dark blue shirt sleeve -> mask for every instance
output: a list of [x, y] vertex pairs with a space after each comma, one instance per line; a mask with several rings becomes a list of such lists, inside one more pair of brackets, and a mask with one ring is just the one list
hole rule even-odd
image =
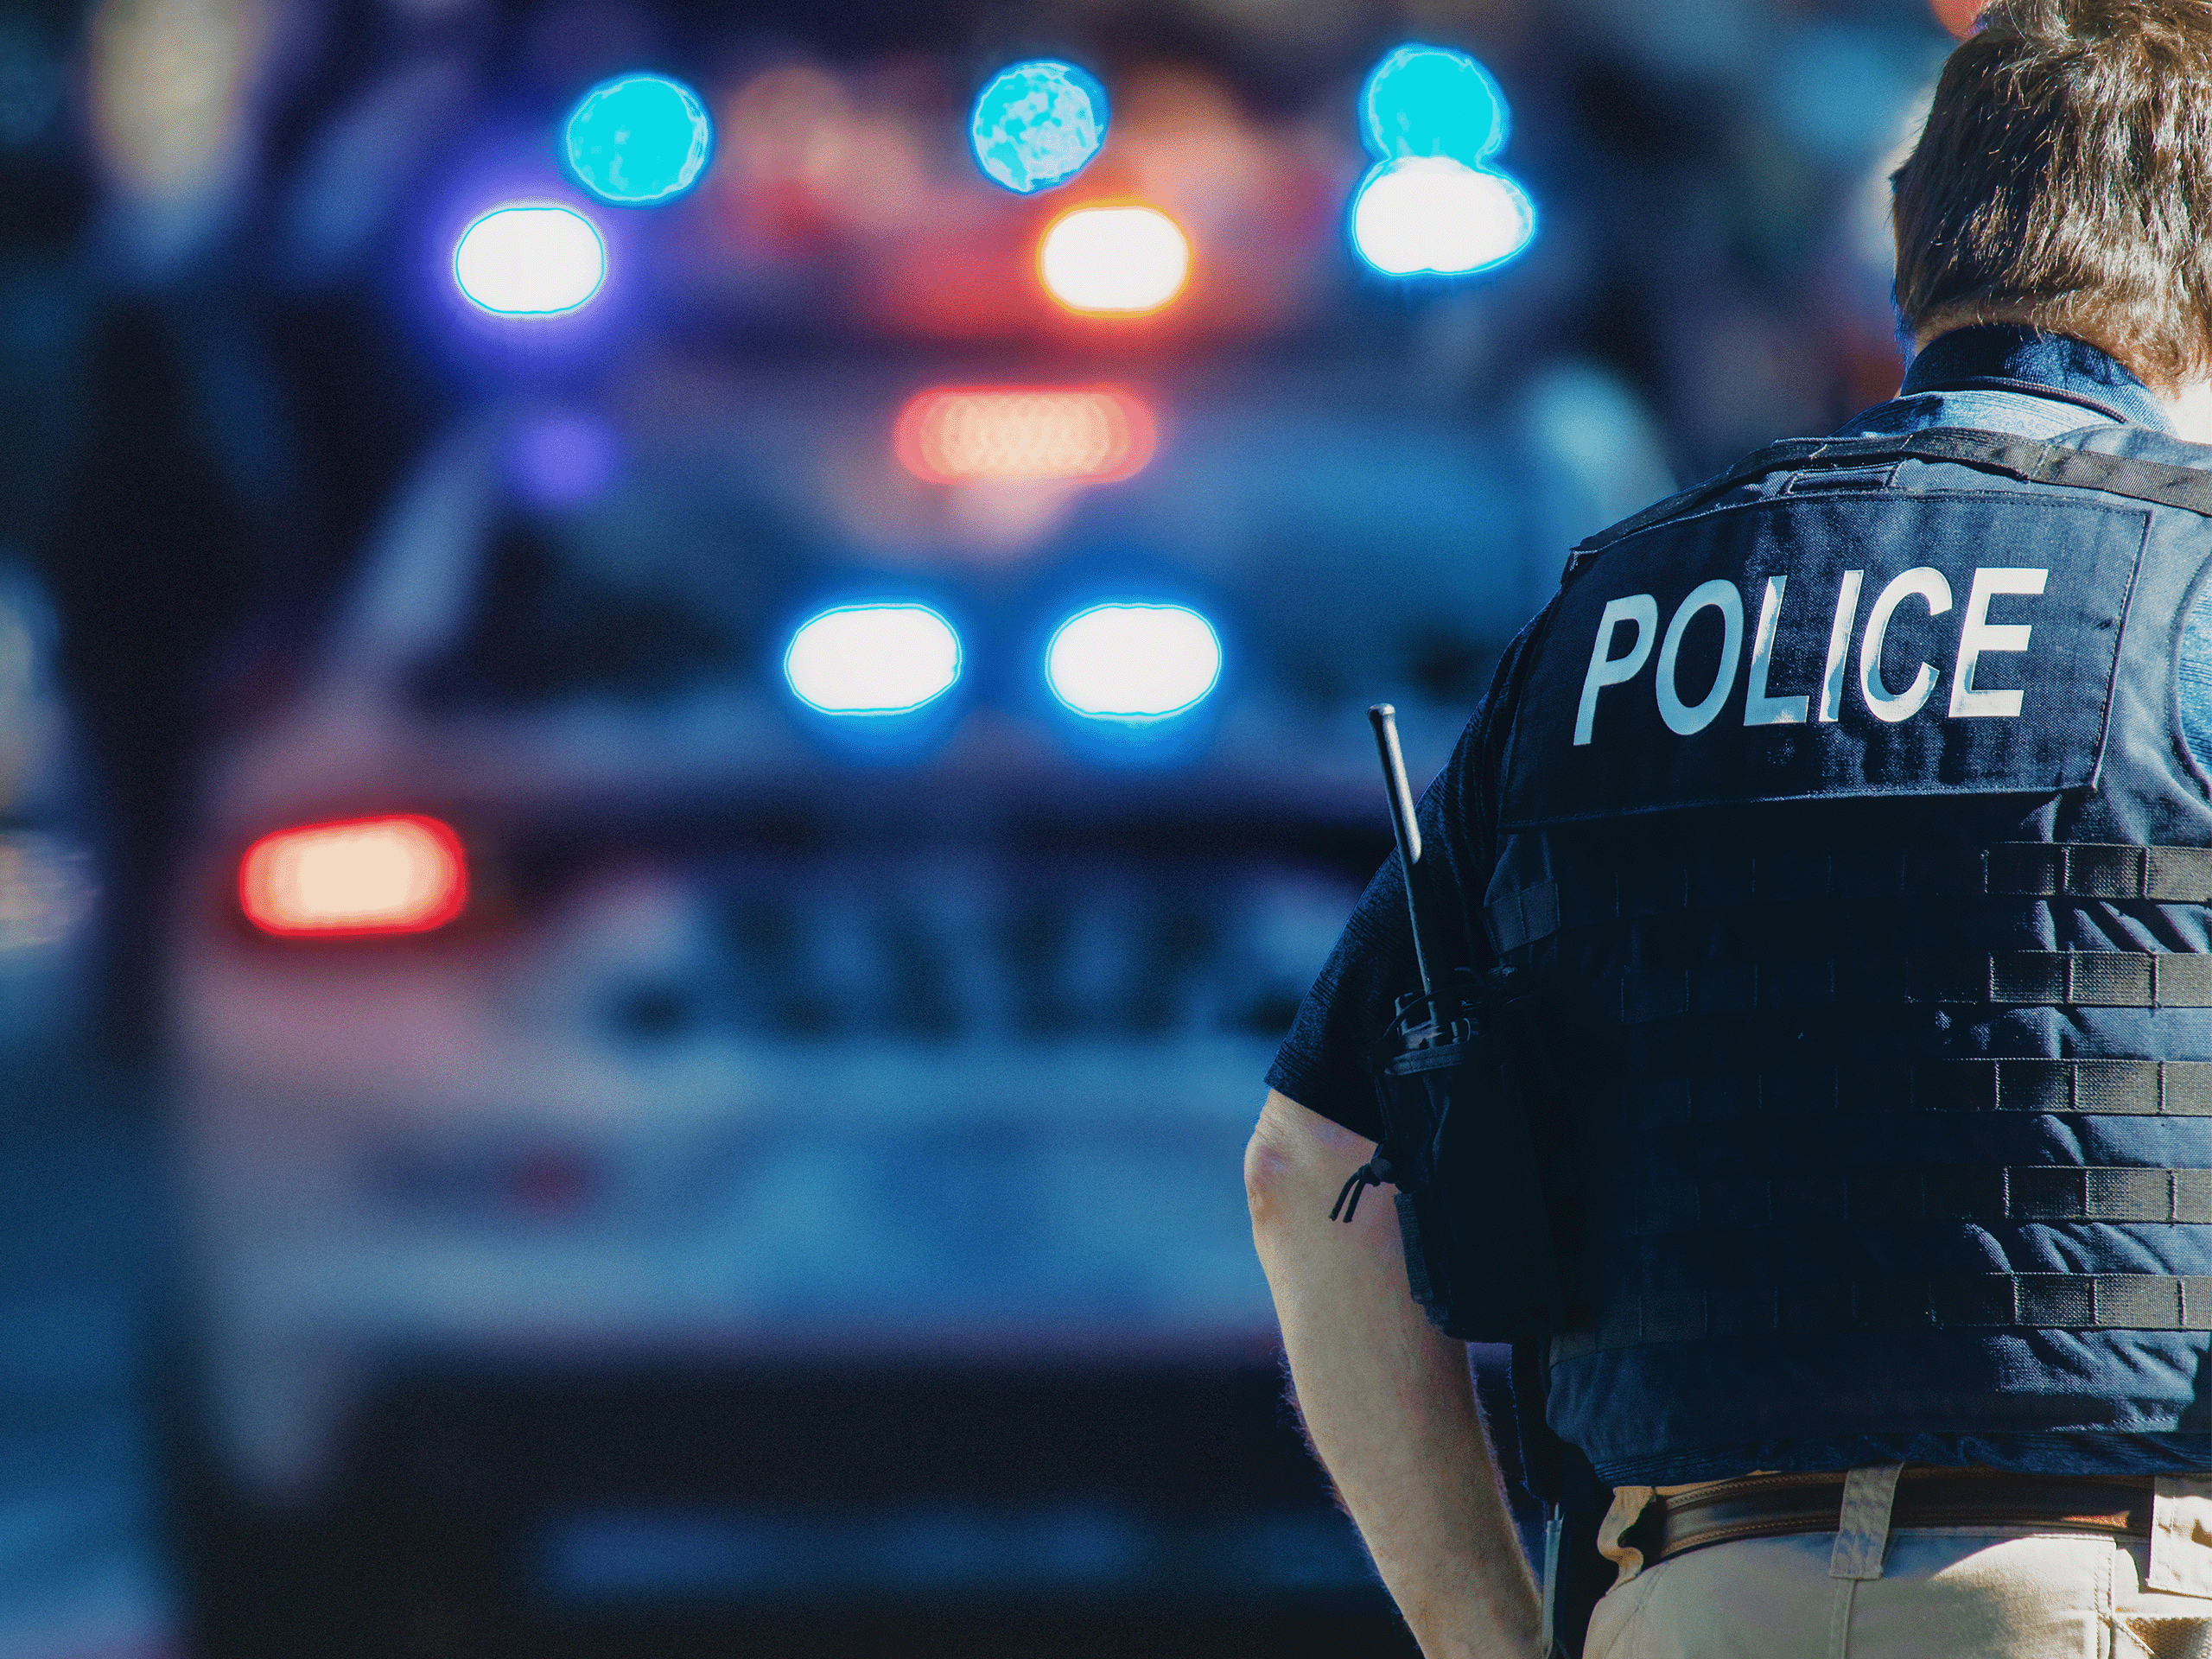
[[[1398, 996], [1418, 989], [1418, 976], [1399, 861], [1394, 853], [1373, 878], [1301, 1007], [1267, 1078], [1269, 1088], [1370, 1141], [1381, 1128], [1369, 1057], [1391, 1022]], [[1510, 717], [1510, 695], [1527, 644], [1538, 624], [1532, 624], [1502, 658], [1488, 696], [1417, 808], [1428, 894], [1433, 895], [1440, 967], [1465, 966], [1480, 975], [1494, 963], [1480, 914], [1496, 855], [1496, 787]]]

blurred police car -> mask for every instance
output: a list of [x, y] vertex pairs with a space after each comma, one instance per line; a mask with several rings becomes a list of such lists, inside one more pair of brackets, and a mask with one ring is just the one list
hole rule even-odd
[[[1212, 1482], [1213, 1530], [1147, 1518], [1142, 1438], [1167, 1376], [1217, 1378], [1265, 1413], [1274, 1328], [1235, 1173], [1273, 1047], [1386, 840], [1360, 707], [1380, 690], [1410, 700], [1415, 757], [1436, 765], [1528, 593], [1511, 496], [1463, 435], [1281, 404], [1191, 402], [1144, 475], [1092, 490], [892, 467], [885, 432], [913, 440], [911, 387], [813, 379], [487, 413], [423, 463], [289, 692], [238, 723], [207, 777], [169, 963], [196, 1257], [200, 1432], [222, 1502], [262, 1519], [321, 1511], [388, 1476], [403, 1423], [478, 1424], [469, 1457], [505, 1467], [501, 1569], [545, 1604], [844, 1599], [913, 1591], [915, 1548], [940, 1592], [1344, 1598], [1371, 1605], [1363, 1557], [1300, 1466], [1287, 1430]], [[1013, 1499], [931, 1484], [915, 1443], [1009, 1424], [1003, 1379], [1050, 1372], [1129, 1429], [1119, 1459]], [[764, 1477], [778, 1421], [876, 1378], [892, 1400], [938, 1399], [944, 1415], [887, 1447], [840, 1414], [797, 1488]], [[583, 1473], [613, 1422], [632, 1440], [626, 1475]], [[451, 1518], [458, 1453], [406, 1503]], [[721, 1412], [669, 1405], [668, 1378], [726, 1394]], [[1001, 399], [958, 419], [1031, 421], [1039, 405]], [[709, 1481], [699, 1472], [745, 1433], [765, 1443]], [[640, 1414], [669, 1425], [655, 1450], [632, 1444]], [[1068, 1425], [1032, 1422], [1043, 1457]]]

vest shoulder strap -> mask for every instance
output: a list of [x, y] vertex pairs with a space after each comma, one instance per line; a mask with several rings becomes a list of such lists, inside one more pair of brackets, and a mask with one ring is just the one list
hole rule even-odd
[[2212, 517], [2212, 470], [2082, 449], [2009, 435], [1964, 429], [1934, 428], [1892, 436], [1836, 440], [1806, 439], [1775, 443], [1746, 457], [1725, 472], [1592, 537], [1574, 548], [1568, 567], [1570, 575], [1590, 559], [1620, 540], [1689, 512], [1732, 489], [1778, 471], [1876, 465], [1910, 460], [1960, 464], [2022, 482], [2086, 488]]

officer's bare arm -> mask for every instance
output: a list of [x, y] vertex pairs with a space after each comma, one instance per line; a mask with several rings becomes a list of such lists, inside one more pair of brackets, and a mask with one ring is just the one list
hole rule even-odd
[[1328, 1210], [1347, 1173], [1370, 1156], [1374, 1146], [1272, 1090], [1246, 1154], [1246, 1184], [1258, 1252], [1274, 1294], [1301, 1413], [1312, 1440], [1427, 1659], [1519, 1659], [1538, 1652], [1539, 1601], [1501, 1490], [1473, 1392], [1464, 1345], [1435, 1333], [1408, 1295], [1393, 1208], [1372, 1196], [1350, 1227], [1328, 1220]]

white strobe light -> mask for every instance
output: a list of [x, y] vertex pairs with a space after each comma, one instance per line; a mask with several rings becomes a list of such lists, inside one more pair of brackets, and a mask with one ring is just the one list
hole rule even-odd
[[906, 713], [924, 706], [951, 688], [962, 670], [960, 642], [951, 626], [935, 612], [916, 603], [841, 607], [817, 615], [798, 629], [785, 654], [784, 673], [795, 696], [815, 709], [837, 715], [880, 715]]
[[1046, 679], [1057, 697], [1077, 714], [1097, 719], [1148, 720], [1179, 714], [1199, 702], [1214, 689], [1222, 671], [1222, 649], [1214, 628], [1202, 615], [1182, 606], [1118, 602], [1096, 606], [1071, 616], [1054, 632], [1046, 652]]
[[1353, 209], [1353, 239], [1361, 256], [1379, 271], [1395, 276], [1421, 274], [1462, 275], [1497, 266], [1516, 257], [1531, 243], [1535, 231], [1535, 208], [1520, 187], [1503, 175], [1437, 156], [1389, 161], [1375, 168], [1361, 189]]
[[549, 315], [573, 310], [588, 302], [599, 290], [606, 275], [606, 249], [596, 227], [583, 215], [561, 207], [533, 206], [505, 207], [483, 215], [469, 226], [455, 247], [454, 277], [464, 296], [484, 310], [507, 315]]

